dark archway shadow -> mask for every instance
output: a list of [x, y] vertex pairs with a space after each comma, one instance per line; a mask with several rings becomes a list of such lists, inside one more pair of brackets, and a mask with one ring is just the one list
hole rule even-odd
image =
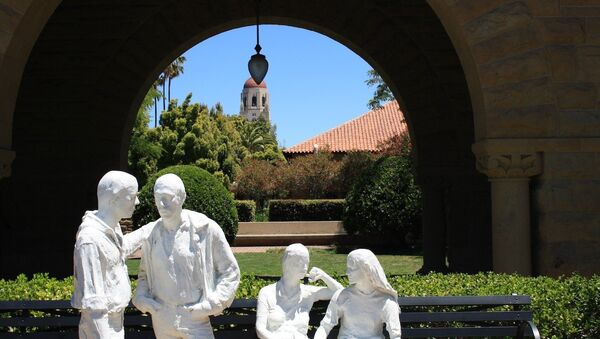
[[[95, 192], [98, 179], [109, 169], [125, 168], [130, 135], [137, 110], [145, 93], [162, 69], [177, 56], [197, 43], [227, 30], [252, 24], [254, 20], [253, 2], [238, 0], [222, 2], [195, 0], [124, 2], [120, 0], [104, 0], [100, 3], [83, 4], [75, 0], [64, 0], [51, 17], [35, 44], [24, 72], [14, 116], [13, 143], [17, 156], [13, 168], [8, 198], [2, 198], [2, 276], [47, 271], [55, 275], [69, 275], [72, 270], [72, 249], [75, 232], [84, 210], [96, 208]], [[451, 269], [468, 272], [491, 269], [489, 201], [489, 185], [483, 175], [477, 173], [471, 147], [474, 141], [474, 117], [465, 75], [455, 49], [438, 17], [425, 1], [402, 1], [379, 3], [355, 0], [319, 2], [262, 0], [263, 23], [283, 24], [309, 29], [328, 36], [348, 47], [371, 64], [391, 87], [407, 117], [410, 133], [416, 145], [419, 179], [444, 193], [444, 207], [424, 211], [442, 216], [445, 233], [443, 244], [447, 249]]]

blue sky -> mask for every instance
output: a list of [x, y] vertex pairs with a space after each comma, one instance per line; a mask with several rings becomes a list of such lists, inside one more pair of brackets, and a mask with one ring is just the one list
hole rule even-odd
[[[336, 126], [367, 111], [367, 103], [374, 91], [363, 82], [367, 79], [367, 71], [371, 68], [363, 59], [341, 44], [323, 35], [308, 30], [278, 25], [261, 25], [260, 32], [261, 53], [266, 55], [270, 68], [265, 79], [271, 98], [271, 120], [277, 127], [277, 135], [280, 145], [288, 147]], [[243, 84], [249, 76], [247, 63], [251, 55], [255, 53], [255, 25], [225, 32], [201, 42], [184, 54], [187, 60], [184, 66], [184, 74], [172, 81], [171, 96], [182, 101], [189, 92], [193, 93], [192, 102], [200, 102], [211, 106], [220, 101], [226, 114], [239, 114], [239, 99]]]

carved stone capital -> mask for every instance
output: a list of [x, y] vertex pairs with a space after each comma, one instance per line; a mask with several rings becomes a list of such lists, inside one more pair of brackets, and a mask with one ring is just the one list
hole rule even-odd
[[542, 173], [542, 168], [541, 153], [535, 152], [521, 152], [517, 153], [486, 154], [486, 153], [477, 155], [477, 170], [485, 174], [490, 178], [526, 178], [538, 175]]
[[15, 157], [15, 152], [11, 150], [1, 149], [0, 150], [0, 178], [8, 177], [11, 175], [11, 171], [12, 163]]

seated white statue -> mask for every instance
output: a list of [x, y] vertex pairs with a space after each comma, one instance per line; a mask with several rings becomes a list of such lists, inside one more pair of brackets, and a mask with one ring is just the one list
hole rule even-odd
[[259, 338], [264, 339], [307, 339], [309, 319], [309, 313], [315, 301], [322, 300], [330, 300], [336, 290], [340, 290], [344, 287], [332, 278], [322, 270], [316, 267], [312, 268], [309, 275], [309, 281], [322, 280], [328, 287], [321, 287], [301, 284], [301, 280], [306, 276], [309, 262], [309, 252], [303, 244], [292, 244], [285, 249], [282, 260], [282, 278], [276, 283], [263, 287], [259, 292], [257, 304], [256, 331]]
[[383, 324], [385, 324], [390, 339], [401, 338], [401, 329], [399, 317], [400, 308], [397, 302], [397, 293], [391, 286], [386, 278], [382, 267], [374, 254], [366, 249], [359, 249], [351, 252], [347, 259], [347, 273], [350, 285], [342, 290], [336, 292], [330, 302], [325, 316], [315, 334], [314, 339], [326, 339], [331, 329], [340, 323], [339, 339], [368, 339], [383, 338]]
[[97, 188], [98, 210], [86, 212], [78, 229], [74, 251], [74, 290], [71, 301], [72, 306], [81, 310], [79, 338], [123, 338], [123, 311], [130, 301], [131, 295], [131, 287], [127, 267], [125, 263], [126, 258], [140, 247], [148, 229], [141, 228], [124, 236], [119, 225], [119, 219], [131, 217], [135, 207], [139, 202], [137, 196], [138, 182], [132, 175], [119, 171], [110, 171], [101, 178]]
[[179, 177], [173, 174], [167, 174], [157, 179], [154, 188], [155, 202], [161, 218], [149, 224], [152, 229], [142, 245], [142, 259], [140, 264], [136, 294], [133, 300], [134, 305], [140, 310], [151, 314], [154, 332], [157, 338], [214, 338], [209, 316], [219, 314], [232, 303], [240, 280], [239, 267], [220, 227], [217, 223], [202, 214], [182, 208], [186, 195], [183, 183]]

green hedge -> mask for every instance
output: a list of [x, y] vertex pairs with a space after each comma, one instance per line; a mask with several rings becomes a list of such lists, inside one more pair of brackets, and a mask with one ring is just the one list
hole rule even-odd
[[222, 229], [229, 243], [233, 243], [238, 230], [238, 216], [233, 196], [223, 185], [217, 178], [205, 170], [193, 165], [178, 165], [165, 168], [152, 176], [139, 192], [139, 197], [140, 203], [133, 215], [134, 225], [141, 226], [149, 222], [156, 220], [160, 217], [156, 208], [153, 193], [154, 185], [157, 178], [165, 174], [172, 173], [180, 177], [184, 184], [187, 196], [183, 207], [187, 209], [202, 213], [217, 222]]
[[341, 199], [321, 199], [317, 200], [269, 200], [269, 221], [317, 221], [342, 220], [345, 204], [345, 200]]
[[256, 203], [252, 200], [235, 200], [236, 207], [239, 221], [244, 222], [250, 222], [255, 220], [256, 208]]
[[[513, 293], [531, 296], [534, 321], [539, 328], [543, 338], [561, 339], [566, 338], [600, 338], [600, 276], [587, 278], [576, 275], [558, 278], [538, 277], [531, 278], [514, 275], [483, 273], [473, 275], [461, 274], [451, 274], [445, 275], [435, 273], [423, 276], [411, 275], [389, 277], [390, 282], [401, 296], [436, 296], [459, 295], [509, 295]], [[72, 277], [61, 280], [49, 277], [45, 274], [36, 274], [31, 280], [22, 275], [14, 280], [0, 280], [0, 300], [68, 300], [71, 296], [73, 285]], [[236, 295], [237, 298], [256, 298], [260, 289], [274, 281], [246, 275], [242, 275], [242, 279]], [[343, 285], [347, 286], [347, 278], [336, 277]]]
[[346, 207], [343, 219], [343, 225], [348, 234], [364, 236], [376, 236], [391, 245], [401, 246], [410, 244], [407, 239], [419, 239], [421, 232], [421, 192], [414, 179], [411, 161], [408, 157], [392, 156], [380, 158], [369, 170], [364, 172], [354, 185], [346, 197]]

